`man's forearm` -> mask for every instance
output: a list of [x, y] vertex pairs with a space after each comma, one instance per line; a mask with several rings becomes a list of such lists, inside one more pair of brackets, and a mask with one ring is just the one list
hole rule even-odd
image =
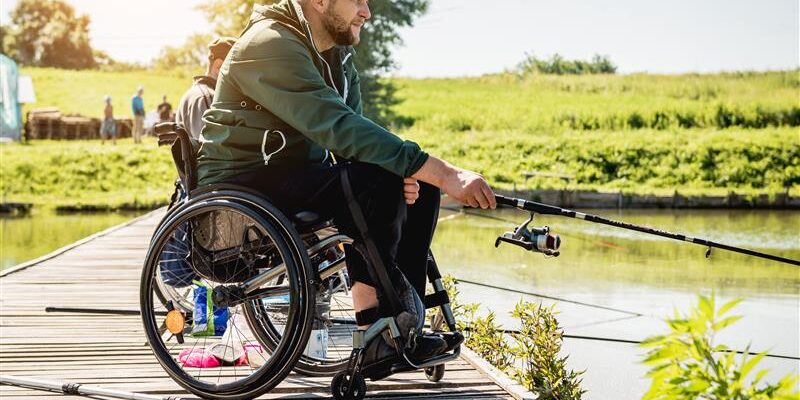
[[456, 173], [456, 168], [445, 161], [437, 158], [433, 156], [429, 156], [428, 158], [419, 170], [411, 176], [411, 177], [435, 186], [442, 189], [447, 179]]
[[436, 186], [448, 195], [464, 204], [472, 207], [495, 208], [496, 204], [495, 196], [488, 184], [482, 176], [474, 172], [462, 169], [452, 165], [445, 161], [430, 155], [421, 168], [411, 177]]

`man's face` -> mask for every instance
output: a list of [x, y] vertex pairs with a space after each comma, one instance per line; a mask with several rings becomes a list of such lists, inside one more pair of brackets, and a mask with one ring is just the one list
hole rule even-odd
[[361, 28], [365, 22], [371, 15], [368, 4], [368, 0], [331, 0], [323, 14], [323, 21], [325, 28], [337, 45], [358, 45], [360, 38]]

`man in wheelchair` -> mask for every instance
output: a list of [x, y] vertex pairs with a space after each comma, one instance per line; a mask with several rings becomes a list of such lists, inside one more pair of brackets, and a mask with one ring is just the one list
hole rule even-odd
[[[485, 180], [477, 173], [461, 169], [424, 152], [416, 143], [405, 141], [363, 116], [359, 77], [353, 59], [353, 46], [358, 44], [362, 26], [371, 16], [367, 0], [284, 0], [274, 6], [256, 6], [248, 24], [222, 66], [211, 109], [205, 113], [197, 167], [200, 186], [219, 183], [230, 183], [255, 189], [284, 211], [311, 210], [326, 218], [332, 218], [337, 228], [355, 240], [347, 250], [347, 267], [352, 283], [352, 295], [359, 329], [365, 329], [380, 317], [394, 316], [402, 334], [415, 337], [414, 357], [421, 360], [448, 351], [464, 339], [459, 335], [421, 334], [425, 308], [420, 299], [424, 297], [429, 250], [436, 223], [441, 191], [472, 207], [495, 208], [495, 196]], [[365, 347], [363, 365], [378, 365], [396, 353], [389, 342], [380, 335]]]

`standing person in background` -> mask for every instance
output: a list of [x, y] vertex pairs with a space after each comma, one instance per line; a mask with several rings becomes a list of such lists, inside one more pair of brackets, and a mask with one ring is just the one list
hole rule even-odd
[[224, 60], [237, 39], [230, 37], [219, 37], [209, 43], [208, 63], [205, 75], [197, 76], [193, 78], [194, 83], [182, 97], [177, 108], [175, 118], [176, 124], [184, 129], [194, 140], [199, 140], [204, 123], [202, 119], [204, 112], [211, 107], [213, 100], [216, 84], [220, 69]]
[[162, 103], [158, 105], [157, 110], [159, 117], [159, 122], [166, 122], [172, 120], [172, 108], [171, 104], [167, 100], [167, 96], [163, 95], [162, 99]]
[[145, 111], [142, 96], [144, 87], [140, 86], [137, 90], [136, 95], [132, 97], [132, 109], [134, 120], [132, 132], [133, 138], [135, 143], [141, 143], [141, 138], [144, 128]]
[[116, 126], [115, 122], [113, 118], [113, 107], [111, 103], [112, 98], [108, 95], [106, 95], [104, 101], [105, 99], [104, 118], [101, 127], [100, 133], [102, 142], [103, 145], [107, 137], [111, 138], [114, 145], [116, 144]]

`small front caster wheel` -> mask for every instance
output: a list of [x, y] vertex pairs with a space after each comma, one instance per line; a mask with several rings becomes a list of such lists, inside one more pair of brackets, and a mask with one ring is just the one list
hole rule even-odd
[[[360, 400], [364, 398], [366, 393], [366, 382], [364, 378], [361, 374], [356, 374], [351, 377], [346, 370], [345, 371], [341, 371], [335, 375], [331, 383], [331, 392], [335, 400]], [[352, 377], [352, 387], [351, 394], [347, 396], [347, 388], [351, 381]]]
[[444, 377], [445, 369], [445, 364], [441, 364], [431, 367], [425, 368], [425, 374], [428, 380], [432, 382], [438, 382]]

